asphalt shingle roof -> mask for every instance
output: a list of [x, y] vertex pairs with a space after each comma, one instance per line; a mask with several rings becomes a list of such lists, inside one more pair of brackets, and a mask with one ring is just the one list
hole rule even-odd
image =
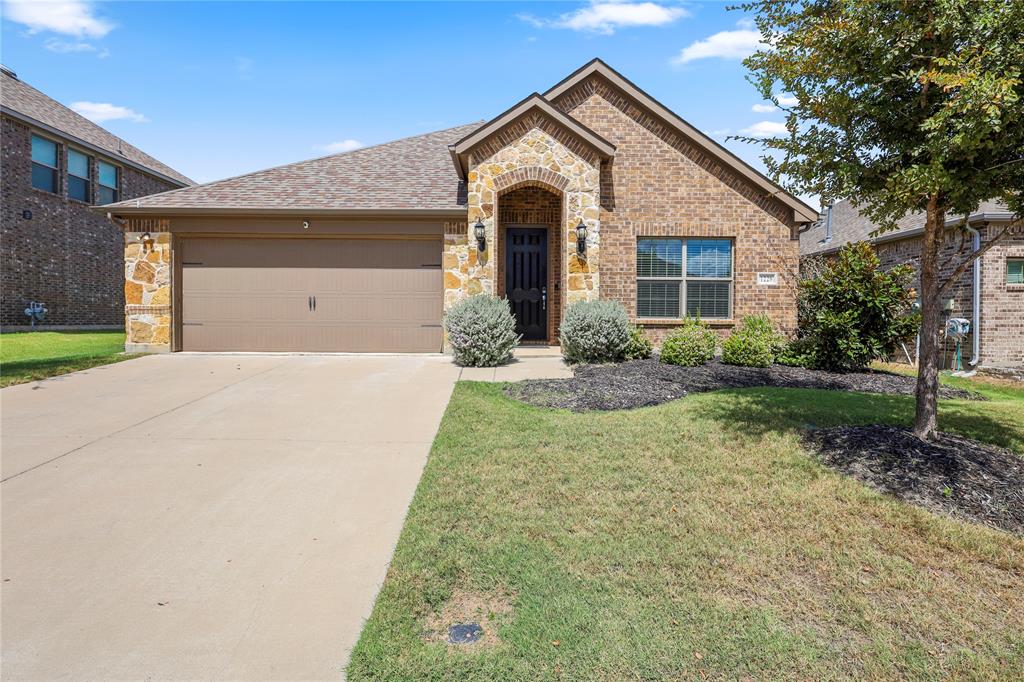
[[458, 210], [466, 207], [465, 187], [456, 174], [448, 147], [482, 124], [478, 122], [382, 144], [273, 168], [213, 182], [113, 204], [105, 208], [142, 208], [244, 210], [282, 209], [323, 210]]
[[[924, 227], [925, 223], [925, 216], [924, 212], [909, 214], [898, 221], [896, 229], [874, 237], [870, 234], [878, 227], [866, 216], [861, 214], [856, 207], [847, 200], [835, 202], [832, 208], [832, 240], [825, 242], [827, 213], [821, 213], [821, 219], [800, 233], [800, 253], [805, 256], [835, 250], [846, 244], [861, 241], [870, 241], [879, 237], [890, 240]], [[1008, 209], [1005, 205], [992, 201], [984, 201], [975, 213], [1007, 213]]]
[[192, 180], [178, 172], [41, 92], [4, 71], [0, 83], [0, 101], [3, 107], [107, 152], [115, 159], [122, 158], [186, 185], [194, 185]]

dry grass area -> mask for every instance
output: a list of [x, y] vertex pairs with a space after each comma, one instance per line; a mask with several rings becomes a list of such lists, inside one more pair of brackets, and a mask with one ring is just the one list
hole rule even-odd
[[[909, 397], [798, 389], [758, 388], [705, 393], [641, 410], [577, 413], [533, 407], [507, 398], [500, 385], [461, 383], [457, 385], [414, 500], [387, 579], [347, 670], [351, 679], [463, 680], [948, 678], [1019, 679], [1024, 673], [1024, 538], [936, 514], [883, 495], [820, 464], [800, 441], [806, 427], [874, 423], [909, 424], [914, 406]], [[995, 390], [991, 402], [949, 400], [940, 405], [940, 423], [944, 429], [1024, 453], [1024, 401]], [[429, 623], [462, 593], [489, 595], [500, 592], [510, 596], [512, 611], [498, 619], [496, 647], [449, 646], [422, 636]]]

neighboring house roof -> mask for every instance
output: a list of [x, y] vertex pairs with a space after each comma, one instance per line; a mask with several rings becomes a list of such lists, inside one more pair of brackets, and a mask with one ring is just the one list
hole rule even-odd
[[108, 131], [22, 81], [5, 68], [2, 72], [2, 84], [0, 88], [0, 110], [5, 114], [45, 131], [65, 138], [115, 159], [178, 185], [187, 186], [195, 184], [192, 180], [119, 138]]
[[539, 111], [566, 129], [606, 158], [613, 156], [616, 149], [614, 145], [576, 120], [552, 106], [549, 101], [536, 92], [529, 96], [503, 113], [473, 131], [450, 147], [459, 177], [464, 178], [467, 171], [466, 154], [474, 147], [492, 135], [519, 118], [532, 112]]
[[162, 193], [109, 205], [102, 207], [120, 214], [151, 213], [158, 209], [174, 213], [318, 213], [403, 213], [410, 212], [455, 214], [466, 210], [465, 185], [456, 178], [448, 148], [450, 144], [479, 127], [478, 122], [355, 150], [290, 164], [196, 186]]
[[[895, 229], [873, 237], [872, 233], [878, 226], [847, 200], [835, 202], [832, 207], [832, 239], [827, 241], [828, 211], [823, 212], [820, 219], [800, 232], [800, 252], [802, 256], [831, 253], [847, 244], [862, 241], [877, 243], [909, 238], [922, 234], [925, 224], [925, 216], [923, 212], [909, 214], [898, 221]], [[1013, 218], [1006, 205], [993, 201], [985, 201], [967, 218], [970, 223], [1007, 221]], [[947, 216], [946, 225], [951, 227], [963, 221], [963, 215]]]
[[691, 139], [702, 148], [746, 179], [782, 201], [794, 211], [794, 220], [799, 223], [818, 220], [818, 212], [774, 182], [673, 112], [598, 58], [595, 58], [544, 93], [546, 101], [552, 101], [579, 83], [596, 74], [604, 78], [678, 132]]

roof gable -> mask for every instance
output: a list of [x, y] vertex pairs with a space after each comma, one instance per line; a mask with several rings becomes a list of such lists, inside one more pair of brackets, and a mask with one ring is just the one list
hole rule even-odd
[[793, 211], [794, 222], [806, 223], [818, 220], [819, 213], [687, 122], [602, 61], [595, 58], [545, 92], [543, 97], [549, 102], [553, 102], [579, 84], [593, 77], [601, 78], [626, 95], [648, 112], [677, 132], [691, 140], [704, 151], [755, 186], [782, 202]]
[[70, 140], [116, 160], [179, 185], [188, 186], [195, 183], [190, 179], [41, 92], [3, 70], [2, 75], [2, 87], [0, 97], [3, 113], [44, 131]]
[[529, 96], [495, 118], [479, 127], [450, 147], [451, 154], [460, 178], [464, 178], [467, 171], [467, 155], [472, 149], [510, 125], [533, 113], [538, 113], [552, 121], [592, 149], [604, 158], [611, 158], [615, 152], [615, 146], [581, 123], [553, 106], [549, 101], [536, 92]]

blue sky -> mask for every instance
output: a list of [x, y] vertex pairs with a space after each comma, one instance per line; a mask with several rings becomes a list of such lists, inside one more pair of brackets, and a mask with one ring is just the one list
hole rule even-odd
[[533, 91], [543, 91], [595, 56], [599, 57], [699, 128], [760, 169], [759, 148], [723, 138], [742, 129], [771, 135], [784, 119], [748, 83], [740, 60], [758, 44], [748, 18], [721, 2], [415, 2], [105, 2], [4, 0], [0, 58], [28, 83], [99, 122], [103, 126], [200, 183], [362, 145], [368, 145], [495, 116]]

